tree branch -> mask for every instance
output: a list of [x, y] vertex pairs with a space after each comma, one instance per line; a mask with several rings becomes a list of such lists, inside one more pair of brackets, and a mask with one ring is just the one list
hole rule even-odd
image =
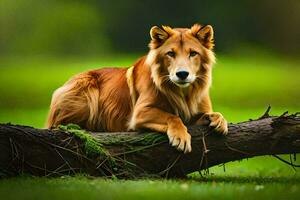
[[192, 152], [187, 154], [179, 152], [168, 144], [167, 135], [156, 133], [139, 133], [135, 132], [113, 133], [91, 133], [92, 137], [84, 131], [73, 129], [57, 130], [37, 129], [31, 127], [7, 124], [0, 124], [0, 176], [15, 175], [26, 173], [39, 176], [56, 176], [68, 174], [85, 173], [95, 176], [130, 178], [145, 176], [176, 177], [181, 177], [190, 173], [228, 162], [256, 156], [300, 153], [300, 119], [297, 114], [292, 115], [284, 114], [277, 117], [268, 115], [268, 110], [260, 119], [229, 125], [229, 135], [221, 136], [215, 133], [207, 127], [201, 126], [192, 126], [188, 128], [192, 136]]

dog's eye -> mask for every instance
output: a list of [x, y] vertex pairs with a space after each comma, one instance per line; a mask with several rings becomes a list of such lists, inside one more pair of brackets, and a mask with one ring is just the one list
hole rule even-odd
[[174, 51], [170, 51], [165, 54], [173, 58], [175, 57], [175, 52]]
[[190, 53], [190, 57], [193, 57], [199, 54], [199, 53], [195, 51], [191, 51]]

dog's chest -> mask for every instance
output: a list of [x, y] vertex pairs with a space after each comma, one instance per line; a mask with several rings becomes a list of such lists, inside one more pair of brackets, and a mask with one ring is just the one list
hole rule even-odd
[[198, 114], [198, 102], [195, 100], [191, 101], [191, 99], [185, 98], [181, 98], [179, 102], [178, 100], [176, 103], [176, 106], [173, 106], [174, 114], [178, 116], [185, 122], [189, 122], [192, 117], [197, 114]]

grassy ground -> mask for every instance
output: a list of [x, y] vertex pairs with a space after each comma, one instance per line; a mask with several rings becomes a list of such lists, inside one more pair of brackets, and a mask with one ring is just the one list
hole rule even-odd
[[47, 200], [56, 199], [165, 199], [169, 198], [176, 199], [298, 199], [300, 194], [300, 175], [289, 167], [270, 157], [259, 157], [247, 161], [235, 162], [227, 164], [224, 172], [222, 167], [215, 167], [210, 170], [210, 174], [202, 177], [197, 174], [192, 174], [188, 180], [126, 180], [110, 180], [80, 176], [74, 177], [48, 178], [40, 178], [22, 177], [4, 180], [0, 181], [0, 195], [5, 197], [6, 200], [23, 199], [43, 199]]
[[[134, 181], [114, 180], [107, 180], [82, 176], [54, 178], [49, 179], [45, 178], [19, 177], [0, 181], [0, 196], [6, 199], [114, 199], [163, 199], [167, 198], [178, 199], [231, 199], [235, 198], [252, 199], [298, 199], [300, 194], [300, 173], [272, 157], [260, 157], [226, 164], [225, 173], [222, 165], [210, 169], [210, 174], [202, 177], [197, 173], [191, 174], [189, 180], [138, 180]], [[280, 114], [287, 110], [291, 112], [300, 111], [299, 97], [300, 99], [299, 87], [300, 61], [280, 57], [260, 52], [256, 52], [255, 56], [224, 56], [219, 57], [213, 76], [212, 97], [215, 110], [222, 112], [230, 122], [236, 122], [256, 118], [261, 115], [269, 104], [273, 106], [272, 114]], [[43, 127], [52, 92], [66, 81], [72, 75], [81, 71], [102, 66], [130, 66], [134, 61], [135, 56], [121, 56], [120, 59], [105, 58], [99, 59], [42, 58], [6, 58], [0, 59], [0, 122], [9, 122], [29, 125], [37, 127]], [[249, 60], [249, 57], [256, 59]]]

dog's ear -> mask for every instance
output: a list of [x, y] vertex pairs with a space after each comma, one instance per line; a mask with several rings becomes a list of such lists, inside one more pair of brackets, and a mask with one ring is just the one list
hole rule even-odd
[[209, 49], [213, 49], [214, 45], [214, 33], [213, 29], [211, 25], [202, 26], [198, 24], [196, 24], [192, 26], [191, 31], [194, 36], [200, 41], [202, 45]]
[[169, 36], [167, 32], [163, 29], [162, 29], [157, 26], [153, 26], [150, 30], [150, 35], [152, 40], [165, 41]]
[[173, 29], [167, 26], [162, 26], [162, 28], [160, 28], [157, 26], [153, 26], [150, 31], [151, 40], [150, 44], [150, 48], [157, 48], [163, 44], [170, 36], [172, 30]]

